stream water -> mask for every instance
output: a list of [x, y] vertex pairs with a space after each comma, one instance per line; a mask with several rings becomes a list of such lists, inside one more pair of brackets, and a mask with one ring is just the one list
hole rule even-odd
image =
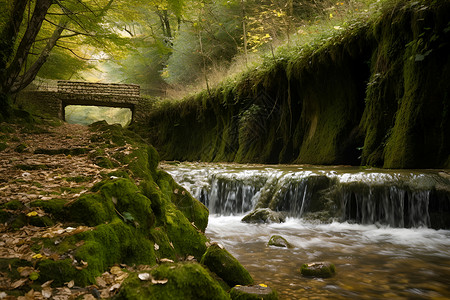
[[[375, 299], [379, 298], [396, 299], [450, 299], [450, 230], [427, 228], [433, 224], [447, 224], [433, 220], [445, 217], [434, 211], [448, 209], [450, 184], [447, 171], [396, 171], [364, 170], [342, 167], [262, 166], [203, 164], [163, 165], [176, 180], [209, 207], [211, 213], [206, 234], [212, 240], [220, 243], [241, 262], [252, 275], [256, 283], [264, 283], [277, 290], [281, 299]], [[275, 209], [285, 212], [288, 217], [285, 223], [275, 224], [249, 224], [241, 222], [241, 218], [267, 196]], [[323, 279], [302, 277], [299, 270], [302, 263], [328, 261], [336, 264], [337, 274], [333, 278]], [[330, 200], [337, 205], [325, 207], [334, 211], [327, 223], [304, 218], [322, 198]], [[288, 249], [266, 245], [273, 234], [281, 235], [294, 246]]]

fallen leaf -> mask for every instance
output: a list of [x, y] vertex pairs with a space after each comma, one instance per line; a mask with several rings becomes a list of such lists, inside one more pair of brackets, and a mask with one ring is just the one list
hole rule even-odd
[[100, 297], [104, 299], [105, 298], [110, 298], [110, 291], [109, 293], [108, 289], [103, 289], [100, 295]]
[[45, 298], [51, 298], [52, 296], [52, 289], [47, 287], [48, 288], [44, 288], [41, 292], [42, 296]]
[[159, 250], [159, 245], [155, 243], [154, 245], [154, 249], [155, 251]]
[[114, 285], [110, 287], [109, 291], [111, 292], [120, 288], [121, 284], [117, 283], [115, 284]]
[[83, 300], [96, 300], [96, 298], [91, 294], [86, 294], [83, 296]]
[[168, 279], [164, 279], [158, 280], [152, 278], [151, 280], [152, 284], [166, 284], [168, 281]]
[[143, 281], [146, 281], [151, 279], [151, 275], [148, 273], [142, 273], [138, 275], [139, 279]]
[[25, 284], [26, 281], [27, 283], [28, 279], [29, 278], [25, 278], [18, 280], [11, 284], [11, 289], [15, 289]]
[[129, 275], [128, 273], [124, 272], [122, 274], [118, 275], [118, 277], [114, 280], [118, 283], [120, 283], [124, 281]]
[[50, 280], [46, 282], [41, 285], [42, 288], [45, 288], [50, 286], [50, 284], [55, 280]]
[[74, 280], [72, 280], [66, 283], [66, 284], [68, 288], [72, 288], [74, 285]]
[[34, 259], [40, 259], [44, 257], [39, 253], [34, 255], [31, 257]]
[[35, 272], [34, 268], [32, 267], [18, 267], [17, 270], [20, 274], [21, 277], [28, 277], [31, 273]]
[[35, 211], [33, 211], [29, 213], [26, 215], [29, 217], [37, 216], [39, 214]]
[[121, 272], [122, 274], [122, 269], [121, 271], [120, 267], [116, 266], [114, 266], [110, 269], [110, 273], [116, 275], [120, 274]]
[[170, 259], [166, 258], [162, 258], [161, 260], [160, 258], [160, 262], [165, 262], [174, 263], [174, 261]]
[[106, 287], [107, 284], [105, 280], [101, 277], [97, 277], [96, 280], [96, 282], [98, 286], [103, 288]]

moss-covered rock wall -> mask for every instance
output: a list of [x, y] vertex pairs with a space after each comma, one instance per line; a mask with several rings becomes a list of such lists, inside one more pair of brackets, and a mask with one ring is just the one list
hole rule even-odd
[[388, 168], [419, 168], [450, 167], [450, 116], [450, 1], [403, 1], [389, 1], [377, 17], [367, 22], [355, 22], [343, 31], [328, 38], [291, 51], [288, 55], [268, 59], [257, 69], [225, 82], [216, 88], [175, 102], [165, 102], [155, 106], [146, 124], [141, 124], [139, 130], [149, 137], [164, 159], [171, 160], [233, 161], [238, 162], [372, 165]]

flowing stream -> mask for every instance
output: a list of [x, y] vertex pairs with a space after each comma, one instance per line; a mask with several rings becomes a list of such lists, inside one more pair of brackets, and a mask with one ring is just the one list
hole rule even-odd
[[[264, 283], [277, 290], [281, 299], [375, 299], [379, 298], [396, 299], [450, 299], [450, 231], [448, 226], [450, 193], [450, 182], [448, 170], [440, 171], [425, 170], [407, 171], [361, 170], [357, 168], [335, 167], [271, 166], [211, 164], [193, 164], [163, 165], [164, 169], [201, 201], [207, 205], [211, 213], [206, 234], [213, 241], [219, 242], [247, 268], [257, 283]], [[287, 216], [286, 223], [258, 224], [241, 223], [242, 217], [254, 208], [265, 206], [284, 212]], [[337, 274], [333, 278], [323, 279], [302, 277], [299, 270], [302, 263], [328, 261], [336, 264]], [[293, 247], [288, 249], [266, 245], [273, 234], [282, 235]]]

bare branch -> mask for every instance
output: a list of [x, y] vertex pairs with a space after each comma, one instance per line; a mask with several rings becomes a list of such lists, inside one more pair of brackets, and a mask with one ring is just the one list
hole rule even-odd
[[[93, 34], [80, 32], [66, 27], [62, 28], [64, 29], [72, 32], [75, 34], [87, 36], [88, 36], [92, 37], [97, 36]], [[57, 27], [59, 27], [61, 26], [47, 19], [44, 20], [51, 24]]]
[[73, 50], [67, 47], [66, 47], [56, 44], [55, 46], [62, 49], [66, 50], [70, 52], [75, 56], [80, 59], [87, 61], [98, 61], [101, 59], [92, 59], [83, 57], [79, 55]]

